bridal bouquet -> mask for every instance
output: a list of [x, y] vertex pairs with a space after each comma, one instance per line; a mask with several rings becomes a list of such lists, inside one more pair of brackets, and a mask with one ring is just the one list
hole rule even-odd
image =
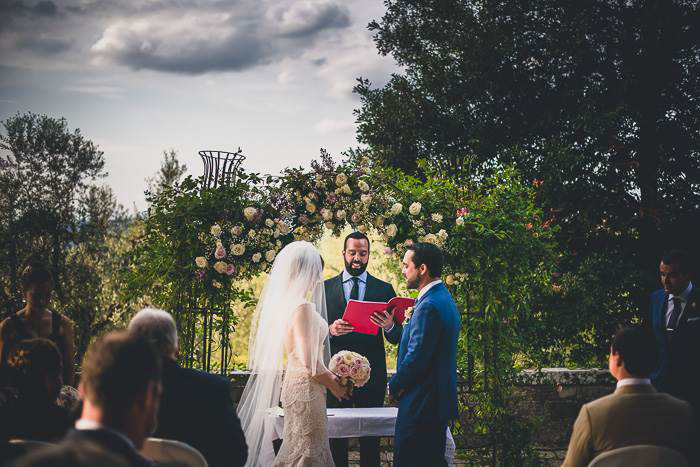
[[341, 384], [345, 385], [349, 382], [355, 387], [362, 387], [368, 382], [371, 370], [369, 362], [365, 357], [357, 353], [349, 351], [340, 351], [330, 358], [329, 370], [341, 378]]

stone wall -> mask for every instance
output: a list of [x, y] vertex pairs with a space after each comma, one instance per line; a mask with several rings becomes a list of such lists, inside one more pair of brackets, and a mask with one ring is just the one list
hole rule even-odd
[[[573, 424], [582, 404], [611, 393], [614, 389], [614, 381], [606, 370], [591, 369], [573, 370], [554, 368], [538, 370], [527, 370], [521, 373], [517, 383], [517, 391], [520, 401], [519, 408], [524, 414], [531, 415], [541, 420], [535, 438], [535, 447], [546, 465], [560, 465], [563, 459]], [[233, 399], [237, 403], [240, 399], [244, 387], [248, 377], [247, 373], [237, 372], [230, 375]], [[458, 451], [481, 445], [480, 439], [475, 436], [454, 436]], [[385, 450], [382, 454], [383, 464], [390, 467], [391, 453], [391, 438], [382, 441]], [[354, 466], [359, 466], [356, 451], [351, 451], [350, 456]], [[466, 465], [457, 461], [457, 465]]]

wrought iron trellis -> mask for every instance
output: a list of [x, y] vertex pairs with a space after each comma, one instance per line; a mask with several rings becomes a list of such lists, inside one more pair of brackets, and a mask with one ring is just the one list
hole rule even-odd
[[200, 150], [199, 154], [204, 164], [203, 187], [208, 188], [216, 188], [219, 186], [235, 185], [240, 165], [245, 159], [240, 148], [236, 152], [232, 152], [213, 150]]

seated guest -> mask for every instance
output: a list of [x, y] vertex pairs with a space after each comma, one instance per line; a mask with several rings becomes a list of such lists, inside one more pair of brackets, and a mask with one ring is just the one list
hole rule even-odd
[[122, 458], [102, 448], [97, 444], [87, 441], [64, 442], [58, 445], [50, 446], [33, 451], [18, 459], [11, 467], [92, 467], [96, 466], [103, 467], [129, 467], [129, 464]]
[[692, 409], [688, 403], [664, 393], [658, 393], [651, 384], [649, 377], [656, 364], [656, 349], [652, 335], [641, 328], [627, 327], [618, 331], [613, 338], [609, 360], [609, 371], [618, 382], [614, 393], [584, 405], [575, 423], [563, 467], [587, 466], [591, 460], [603, 452], [627, 446], [643, 444], [667, 447], [678, 451], [688, 459], [690, 465], [696, 465], [694, 441], [696, 436]]
[[150, 436], [155, 428], [161, 389], [161, 362], [151, 345], [143, 339], [121, 332], [113, 332], [99, 339], [90, 346], [83, 361], [80, 388], [83, 404], [81, 417], [75, 424], [75, 430], [70, 431], [62, 443], [71, 444], [80, 441], [88, 441], [125, 460], [131, 467], [145, 467], [153, 465], [139, 454], [145, 439]]
[[5, 401], [0, 414], [0, 422], [3, 426], [2, 431], [10, 438], [44, 441], [53, 441], [62, 438], [69, 428], [68, 411], [57, 405], [56, 400], [62, 385], [62, 363], [60, 354], [55, 344], [47, 339], [35, 338], [19, 342], [15, 347], [7, 362], [11, 377], [5, 392]]
[[7, 359], [16, 344], [22, 340], [38, 337], [48, 338], [56, 344], [62, 356], [63, 362], [63, 382], [67, 385], [74, 386], [74, 362], [75, 354], [72, 322], [66, 317], [57, 312], [48, 309], [54, 283], [51, 274], [43, 263], [32, 263], [23, 270], [20, 279], [22, 291], [26, 304], [24, 308], [11, 314], [0, 323], [0, 373], [6, 372]]
[[210, 467], [225, 466], [241, 466], [245, 464], [248, 452], [244, 435], [231, 398], [229, 384], [225, 378], [199, 371], [180, 367], [176, 361], [178, 346], [178, 339], [176, 325], [170, 314], [165, 311], [147, 308], [137, 313], [131, 321], [128, 328], [130, 333], [143, 337], [150, 341], [162, 357], [163, 370], [162, 383], [163, 388], [158, 419], [158, 426], [154, 436], [161, 438], [177, 440], [188, 444], [199, 450], [206, 459]]

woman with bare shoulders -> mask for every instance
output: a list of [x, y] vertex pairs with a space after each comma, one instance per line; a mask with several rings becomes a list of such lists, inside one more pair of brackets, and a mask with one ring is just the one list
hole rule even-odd
[[0, 322], [0, 370], [6, 371], [8, 357], [15, 346], [22, 340], [40, 337], [47, 338], [56, 344], [61, 353], [63, 362], [63, 384], [73, 386], [75, 377], [74, 362], [75, 354], [73, 324], [67, 317], [59, 313], [48, 309], [49, 304], [54, 285], [52, 276], [48, 269], [41, 263], [31, 263], [22, 272], [20, 280], [25, 303], [24, 307]]

